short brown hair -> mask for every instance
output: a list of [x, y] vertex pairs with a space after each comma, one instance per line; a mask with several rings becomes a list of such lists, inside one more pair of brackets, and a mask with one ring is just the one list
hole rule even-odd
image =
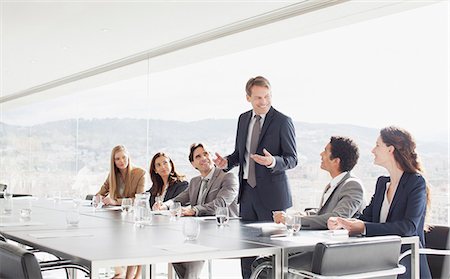
[[201, 143], [193, 143], [193, 145], [192, 143], [190, 147], [189, 160], [191, 162], [193, 162], [194, 159], [193, 156], [194, 151], [198, 148], [201, 147], [205, 149], [204, 145]]
[[246, 92], [248, 96], [251, 96], [251, 88], [254, 86], [259, 86], [268, 88], [270, 91], [271, 87], [271, 86], [268, 80], [265, 78], [261, 76], [257, 76], [257, 77], [249, 79], [246, 85]]

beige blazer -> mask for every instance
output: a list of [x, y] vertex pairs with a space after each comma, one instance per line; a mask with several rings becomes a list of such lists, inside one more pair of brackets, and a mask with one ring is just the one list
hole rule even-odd
[[122, 195], [115, 193], [110, 193], [109, 176], [106, 179], [106, 180], [97, 194], [98, 195], [105, 196], [109, 194], [111, 198], [116, 200], [121, 203], [122, 198], [134, 198], [136, 193], [143, 193], [148, 183], [148, 177], [147, 173], [144, 169], [137, 167], [132, 167], [130, 181], [129, 185], [125, 185], [124, 194]]

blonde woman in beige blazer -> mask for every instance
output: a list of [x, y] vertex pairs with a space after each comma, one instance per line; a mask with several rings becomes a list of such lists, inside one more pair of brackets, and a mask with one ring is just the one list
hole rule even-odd
[[[105, 205], [120, 205], [123, 198], [134, 198], [136, 193], [143, 193], [147, 185], [148, 177], [147, 172], [141, 168], [132, 166], [130, 160], [129, 154], [126, 148], [119, 144], [118, 146], [114, 147], [111, 153], [111, 165], [110, 172], [106, 180], [97, 194], [102, 196], [102, 200]], [[141, 278], [141, 266], [128, 266], [126, 272], [126, 279], [134, 279]], [[122, 278], [123, 268], [121, 267], [115, 267], [115, 274], [114, 278]]]
[[111, 170], [106, 180], [99, 191], [96, 195], [101, 195], [103, 198], [103, 203], [106, 205], [120, 205], [123, 198], [134, 198], [136, 193], [143, 193], [147, 185], [148, 179], [147, 173], [144, 169], [137, 167], [131, 165], [128, 151], [124, 146], [120, 145], [114, 147], [111, 153]]

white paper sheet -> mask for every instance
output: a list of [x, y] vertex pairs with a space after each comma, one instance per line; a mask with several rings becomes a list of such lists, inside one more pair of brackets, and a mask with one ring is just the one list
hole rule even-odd
[[254, 223], [246, 224], [245, 226], [257, 228], [266, 228], [281, 229], [285, 228], [285, 225], [283, 224], [277, 224], [273, 222], [270, 222], [266, 223]]
[[35, 233], [29, 234], [30, 236], [38, 239], [47, 238], [56, 238], [75, 237], [89, 237], [94, 235], [91, 233], [84, 232], [80, 232], [72, 231], [74, 232], [66, 231], [56, 231], [58, 232], [53, 232]]
[[169, 210], [154, 210], [156, 211], [151, 211], [151, 214], [156, 215], [163, 215], [170, 216], [171, 214]]
[[155, 246], [153, 247], [163, 250], [171, 252], [179, 252], [184, 253], [188, 252], [193, 253], [201, 252], [218, 250], [217, 248], [204, 246], [190, 243], [183, 243], [181, 244], [167, 245]]
[[2, 222], [1, 224], [0, 222], [0, 227], [10, 227], [27, 226], [41, 226], [45, 225], [45, 223], [39, 222]]
[[121, 210], [121, 206], [105, 206], [107, 207], [103, 207], [99, 209], [96, 209], [97, 212], [108, 211], [114, 211]]
[[[216, 217], [214, 216], [200, 216], [202, 217], [197, 217], [197, 219], [202, 220], [216, 220]], [[229, 217], [229, 220], [242, 219], [239, 217]]]

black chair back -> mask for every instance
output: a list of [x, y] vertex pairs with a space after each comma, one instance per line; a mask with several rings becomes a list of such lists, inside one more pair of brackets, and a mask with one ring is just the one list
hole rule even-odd
[[[398, 267], [399, 255], [400, 254], [401, 240], [399, 237], [370, 237], [358, 239], [352, 242], [318, 243], [315, 247], [311, 268], [313, 273], [327, 276], [335, 276], [355, 274], [378, 271], [382, 270], [386, 270]], [[390, 277], [379, 277], [382, 278], [396, 278], [395, 275]]]
[[[450, 250], [450, 228], [446, 226], [432, 226], [429, 231], [425, 232], [425, 244], [426, 248], [442, 250]], [[427, 259], [433, 279], [446, 279], [450, 278], [450, 256], [438, 255], [434, 255], [428, 254]]]
[[37, 260], [33, 254], [22, 248], [2, 241], [0, 241], [0, 278], [5, 279], [42, 279], [42, 276], [39, 264]]

